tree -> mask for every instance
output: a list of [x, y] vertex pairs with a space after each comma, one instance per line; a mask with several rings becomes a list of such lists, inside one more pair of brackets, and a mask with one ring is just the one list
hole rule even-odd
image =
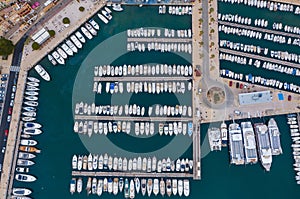
[[85, 8], [81, 6], [80, 8], [79, 6], [79, 11], [83, 12], [85, 9]]
[[70, 24], [70, 19], [67, 17], [63, 18], [63, 21], [61, 21], [65, 24]]
[[211, 28], [210, 33], [214, 33], [215, 31], [216, 30], [212, 29]]
[[210, 8], [209, 13], [212, 13], [214, 10], [214, 8]]
[[0, 55], [3, 56], [7, 56], [11, 54], [13, 52], [14, 46], [11, 40], [8, 40], [3, 37], [0, 37]]
[[56, 36], [55, 35], [55, 31], [53, 30], [48, 30], [49, 35], [52, 37]]
[[37, 50], [41, 47], [40, 46], [37, 42], [33, 42], [32, 47], [33, 50]]

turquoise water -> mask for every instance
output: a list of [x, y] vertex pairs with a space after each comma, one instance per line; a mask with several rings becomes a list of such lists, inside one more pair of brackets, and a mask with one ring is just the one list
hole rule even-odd
[[[162, 27], [178, 29], [185, 29], [191, 27], [191, 18], [187, 16], [182, 17], [170, 16], [158, 16], [156, 7], [126, 7], [123, 13], [114, 13], [114, 17], [110, 24], [105, 26], [101, 23], [102, 30], [95, 39], [87, 42], [78, 54], [67, 61], [67, 66], [52, 67], [46, 58], [40, 62], [52, 76], [52, 81], [48, 82], [42, 81], [40, 85], [40, 95], [37, 121], [42, 124], [44, 133], [36, 138], [39, 142], [38, 147], [43, 151], [35, 159], [36, 165], [32, 166], [30, 173], [38, 177], [36, 182], [28, 184], [16, 182], [14, 186], [26, 186], [33, 190], [32, 197], [45, 199], [58, 198], [70, 199], [75, 198], [94, 198], [98, 196], [91, 196], [87, 197], [85, 191], [80, 194], [69, 195], [69, 182], [71, 178], [71, 159], [74, 154], [103, 153], [107, 152], [112, 155], [132, 157], [137, 155], [146, 156], [154, 154], [158, 157], [192, 157], [191, 140], [186, 136], [178, 136], [173, 138], [154, 136], [150, 138], [138, 138], [120, 134], [105, 136], [96, 135], [89, 139], [85, 136], [80, 137], [73, 133], [73, 103], [77, 103], [82, 100], [90, 103], [94, 101], [101, 104], [130, 102], [149, 106], [163, 101], [169, 104], [183, 103], [187, 104], [191, 103], [190, 92], [183, 95], [166, 94], [154, 97], [147, 94], [137, 95], [117, 95], [112, 97], [104, 94], [96, 97], [92, 94], [92, 82], [93, 65], [98, 64], [138, 64], [149, 63], [186, 64], [190, 62], [192, 58], [169, 53], [162, 53], [152, 52], [143, 54], [137, 52], [125, 53], [126, 41], [123, 32], [128, 28], [151, 27]], [[230, 165], [228, 159], [228, 151], [225, 147], [221, 152], [210, 153], [202, 158], [202, 181], [192, 181], [190, 198], [281, 198], [299, 195], [300, 191], [294, 180], [293, 164], [290, 146], [291, 142], [285, 116], [278, 116], [277, 121], [282, 133], [282, 142], [284, 154], [274, 158], [271, 173], [265, 173], [260, 164], [237, 167]], [[203, 144], [202, 149], [203, 154], [208, 151], [206, 133], [208, 125], [201, 126]], [[122, 193], [116, 197], [104, 193], [101, 198], [124, 198]], [[30, 71], [30, 75], [37, 76], [36, 71]], [[96, 21], [100, 22], [99, 18], [93, 17]], [[258, 121], [267, 121], [267, 117]]]

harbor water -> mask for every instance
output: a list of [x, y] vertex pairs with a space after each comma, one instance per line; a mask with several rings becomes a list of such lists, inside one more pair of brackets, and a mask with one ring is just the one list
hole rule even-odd
[[[153, 27], [175, 29], [191, 29], [191, 16], [184, 16], [158, 15], [158, 7], [133, 7], [125, 7], [124, 12], [113, 12], [113, 19], [106, 25], [100, 22], [97, 16], [93, 18], [102, 26], [97, 37], [85, 43], [83, 49], [73, 57], [68, 59], [65, 66], [52, 66], [46, 57], [40, 63], [50, 74], [52, 78], [51, 82], [40, 81], [39, 104], [37, 114], [37, 122], [42, 124], [43, 134], [36, 136], [37, 147], [43, 151], [34, 159], [36, 164], [30, 167], [30, 173], [38, 178], [34, 183], [25, 183], [15, 182], [13, 187], [27, 187], [33, 190], [32, 197], [45, 199], [58, 198], [70, 199], [75, 198], [97, 198], [96, 194], [87, 196], [84, 188], [88, 179], [84, 178], [83, 190], [81, 194], [75, 193], [71, 195], [69, 191], [69, 185], [71, 178], [71, 161], [74, 154], [86, 155], [90, 153], [95, 154], [102, 154], [107, 153], [113, 156], [131, 157], [156, 155], [159, 159], [170, 157], [174, 159], [179, 157], [192, 158], [192, 152], [191, 139], [187, 136], [179, 135], [175, 137], [155, 135], [141, 138], [134, 136], [122, 134], [103, 135], [81, 136], [73, 132], [74, 119], [73, 115], [75, 103], [83, 102], [101, 104], [120, 103], [136, 103], [142, 106], [151, 106], [157, 104], [166, 104], [171, 105], [182, 104], [191, 105], [191, 93], [179, 94], [163, 94], [157, 95], [143, 94], [116, 94], [112, 96], [108, 94], [95, 95], [92, 91], [93, 83], [93, 69], [95, 65], [111, 64], [111, 65], [160, 63], [185, 65], [191, 63], [191, 55], [174, 53], [146, 52], [126, 52], [126, 30], [143, 27]], [[206, 133], [209, 125], [201, 125], [202, 154], [201, 165], [201, 181], [190, 181], [191, 192], [189, 198], [254, 198], [283, 198], [287, 196], [292, 197], [300, 194], [299, 186], [297, 186], [294, 178], [293, 163], [291, 148], [291, 139], [285, 116], [275, 116], [280, 130], [283, 154], [274, 158], [270, 173], [265, 172], [259, 163], [255, 165], [235, 166], [229, 164], [228, 148], [223, 148], [221, 152], [208, 152], [209, 148]], [[115, 196], [104, 192], [101, 198], [124, 198], [123, 192]], [[251, 119], [252, 123], [260, 121], [266, 123], [269, 118]], [[33, 69], [28, 75], [40, 78]], [[243, 71], [242, 66], [234, 66], [239, 70]], [[180, 196], [171, 196], [178, 199]], [[140, 194], [135, 197], [140, 199]], [[155, 198], [152, 193], [151, 198]]]

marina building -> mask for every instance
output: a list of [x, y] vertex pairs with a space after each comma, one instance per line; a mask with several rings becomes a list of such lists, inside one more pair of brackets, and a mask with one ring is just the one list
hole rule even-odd
[[243, 93], [242, 93], [238, 95], [239, 99], [239, 104], [242, 105], [248, 105], [262, 103], [267, 103], [272, 101], [272, 97], [270, 91], [258, 91], [260, 92]]
[[42, 29], [32, 36], [32, 40], [33, 40], [39, 44], [40, 45], [45, 42], [49, 37], [50, 39], [50, 35], [48, 31], [44, 28], [42, 28]]

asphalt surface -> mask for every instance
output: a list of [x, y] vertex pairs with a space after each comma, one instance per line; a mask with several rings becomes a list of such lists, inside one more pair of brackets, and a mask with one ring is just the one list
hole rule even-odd
[[[7, 82], [7, 87], [4, 100], [3, 111], [0, 126], [0, 147], [1, 151], [0, 155], [0, 159], [1, 169], [3, 164], [5, 152], [5, 150], [3, 154], [3, 150], [5, 146], [6, 147], [7, 136], [5, 134], [5, 130], [9, 129], [10, 122], [7, 121], [8, 116], [9, 116], [8, 112], [10, 107], [12, 107], [10, 103], [11, 103], [11, 95], [13, 91], [12, 90], [13, 86], [17, 84], [18, 72], [10, 71]], [[22, 57], [22, 53], [24, 45], [25, 39], [26, 41], [27, 36], [23, 36], [16, 45], [15, 48], [12, 61], [12, 65], [15, 66], [20, 66], [21, 61]]]

